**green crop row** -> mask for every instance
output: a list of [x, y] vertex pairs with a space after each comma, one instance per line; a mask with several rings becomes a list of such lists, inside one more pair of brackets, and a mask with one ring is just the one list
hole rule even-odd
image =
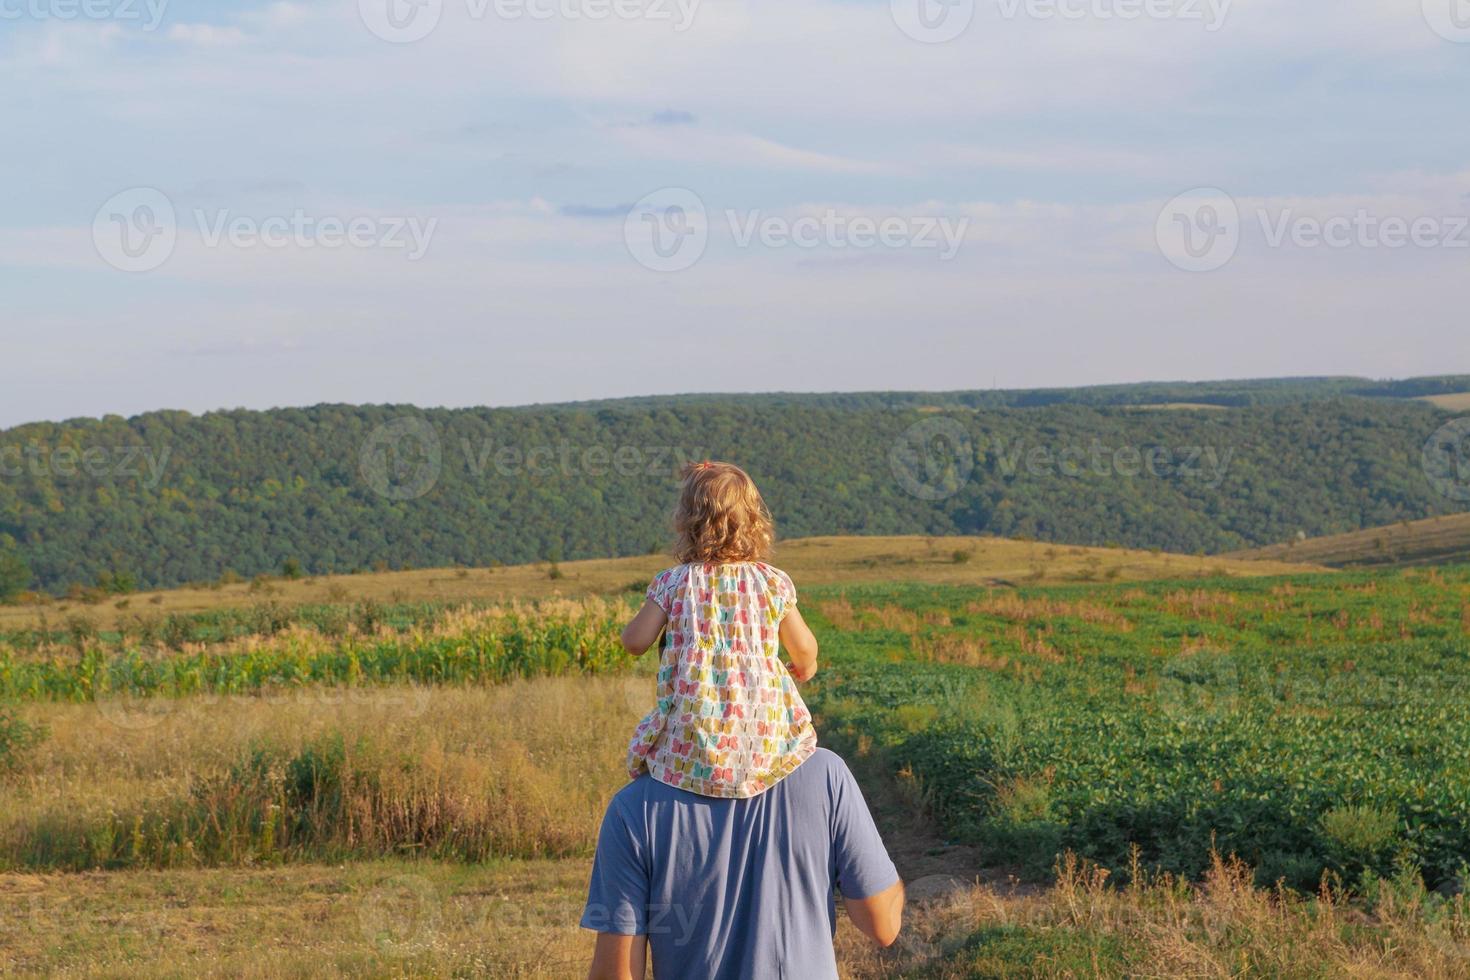
[[363, 627], [349, 622], [341, 629], [322, 629], [316, 614], [282, 622], [277, 629], [209, 642], [184, 642], [175, 648], [148, 646], [126, 638], [79, 637], [72, 641], [20, 646], [0, 642], [0, 698], [18, 700], [88, 701], [112, 695], [180, 697], [196, 694], [229, 694], [308, 685], [348, 685], [405, 682], [421, 684], [499, 682], [510, 678], [623, 669], [629, 662], [616, 637], [626, 611], [620, 604], [590, 600], [582, 602], [556, 601], [533, 606], [417, 608], [396, 623], [391, 617], [375, 618]]
[[1068, 848], [1123, 874], [1136, 847], [1147, 866], [1194, 877], [1208, 866], [1212, 847], [1250, 862], [1264, 879], [1314, 889], [1326, 872], [1351, 885], [1416, 866], [1430, 885], [1460, 885], [1470, 858], [1470, 572], [1456, 569], [1259, 580], [984, 592], [899, 585], [809, 596], [806, 606], [822, 634], [829, 667], [808, 696], [826, 732], [864, 738], [914, 774], [950, 833], [981, 845], [990, 860], [1041, 874]]

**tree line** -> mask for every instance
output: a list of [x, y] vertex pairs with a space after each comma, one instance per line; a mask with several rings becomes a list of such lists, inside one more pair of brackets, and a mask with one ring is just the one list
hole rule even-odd
[[[1152, 410], [1080, 400], [992, 406], [929, 394], [697, 396], [505, 409], [327, 405], [266, 411], [168, 412], [25, 425], [0, 432], [0, 595], [31, 589], [62, 592], [75, 583], [118, 591], [216, 580], [223, 575], [342, 573], [367, 569], [510, 563], [645, 553], [666, 546], [677, 468], [685, 459], [722, 458], [745, 465], [761, 486], [783, 535], [984, 533], [1087, 545], [1115, 544], [1191, 553], [1214, 552], [1431, 516], [1464, 508], [1436, 492], [1421, 470], [1421, 447], [1447, 416], [1427, 404], [1389, 397], [1334, 394], [1350, 380], [1275, 382], [1293, 397], [1279, 401], [1270, 382], [1216, 383], [1216, 398], [1256, 397], [1261, 402], [1203, 411]], [[1143, 402], [1200, 401], [1208, 394], [1182, 386], [1136, 386]]]

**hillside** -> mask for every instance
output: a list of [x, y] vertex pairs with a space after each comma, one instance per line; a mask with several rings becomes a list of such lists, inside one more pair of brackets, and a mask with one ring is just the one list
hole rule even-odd
[[606, 408], [663, 408], [736, 403], [815, 408], [863, 409], [882, 408], [1024, 408], [1064, 405], [1099, 407], [1180, 406], [1238, 407], [1290, 404], [1341, 397], [1437, 399], [1470, 391], [1470, 375], [1447, 375], [1397, 380], [1377, 380], [1347, 376], [1252, 379], [1188, 382], [1150, 382], [1062, 388], [973, 390], [938, 392], [868, 392], [732, 394], [703, 393], [597, 400], [536, 406], [531, 409], [570, 407], [587, 410]]
[[1305, 562], [1334, 567], [1389, 565], [1417, 565], [1470, 560], [1470, 514], [1462, 513], [1326, 536], [1234, 552], [1223, 556], [1230, 559]]
[[[891, 582], [976, 586], [1033, 585], [1196, 577], [1243, 577], [1322, 571], [1322, 567], [1295, 562], [1241, 561], [1132, 550], [1073, 547], [995, 538], [823, 537], [780, 542], [776, 561], [804, 587]], [[442, 568], [227, 585], [150, 592], [88, 604], [74, 601], [37, 606], [0, 606], [0, 630], [22, 628], [79, 614], [105, 629], [139, 617], [243, 608], [269, 601], [288, 606], [334, 602], [498, 602], [568, 596], [640, 594], [653, 575], [671, 562], [666, 555], [571, 561], [552, 566], [546, 563], [485, 568]]]
[[[665, 546], [676, 469], [681, 459], [728, 458], [745, 465], [763, 488], [785, 538], [825, 535], [975, 534], [1207, 554], [1453, 512], [1461, 505], [1437, 493], [1421, 470], [1422, 445], [1446, 415], [1418, 397], [1465, 384], [1462, 378], [1385, 383], [1303, 380], [1078, 389], [1065, 404], [1045, 393], [693, 396], [591, 405], [459, 410], [333, 405], [265, 411], [176, 412], [28, 425], [0, 432], [0, 593], [30, 586], [61, 594], [71, 585], [152, 588], [277, 573], [290, 562], [309, 575], [646, 554]], [[1210, 401], [1268, 397], [1273, 403], [1234, 407]], [[998, 394], [1031, 407], [987, 406]]]

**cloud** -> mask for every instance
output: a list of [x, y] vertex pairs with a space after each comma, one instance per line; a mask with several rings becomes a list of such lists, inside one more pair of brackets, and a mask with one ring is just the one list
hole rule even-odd
[[679, 126], [692, 125], [697, 122], [696, 117], [691, 113], [681, 110], [665, 109], [653, 114], [648, 120], [649, 124], [659, 126]]
[[171, 41], [203, 47], [220, 47], [231, 46], [243, 43], [247, 39], [245, 34], [239, 27], [224, 27], [207, 24], [175, 24], [168, 30], [167, 37]]
[[665, 128], [618, 127], [613, 130], [624, 147], [641, 159], [653, 161], [707, 164], [814, 172], [818, 173], [881, 174], [894, 169], [890, 164], [790, 145], [751, 133], [728, 130], [700, 129], [671, 131]]
[[600, 219], [605, 218], [624, 218], [634, 207], [633, 203], [606, 206], [575, 204], [568, 204], [560, 206], [557, 210], [559, 214], [567, 217]]

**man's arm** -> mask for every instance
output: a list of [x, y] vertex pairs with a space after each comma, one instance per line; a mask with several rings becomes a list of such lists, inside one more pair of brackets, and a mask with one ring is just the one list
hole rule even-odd
[[618, 796], [609, 805], [600, 829], [588, 889], [588, 899], [580, 921], [580, 926], [598, 934], [588, 976], [594, 980], [643, 980], [646, 957], [648, 892], [649, 884], [644, 862], [641, 832], [630, 827], [619, 804]]
[[904, 886], [901, 879], [885, 890], [871, 897], [860, 899], [842, 898], [849, 918], [858, 929], [882, 947], [887, 947], [897, 940], [902, 924], [902, 914], [905, 897]]
[[592, 962], [587, 980], [644, 980], [647, 944], [645, 935], [635, 936], [603, 933], [598, 933]]
[[842, 894], [849, 918], [858, 929], [881, 946], [889, 946], [896, 940], [902, 925], [904, 886], [882, 843], [881, 837], [856, 781], [846, 766], [836, 757], [830, 787], [832, 804], [831, 823], [835, 884]]

